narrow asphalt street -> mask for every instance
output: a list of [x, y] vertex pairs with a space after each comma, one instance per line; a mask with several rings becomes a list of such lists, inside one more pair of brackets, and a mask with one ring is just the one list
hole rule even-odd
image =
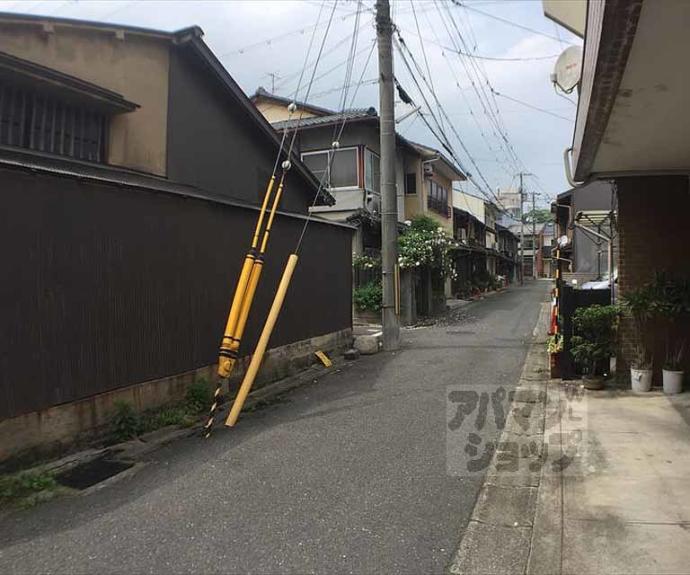
[[[450, 389], [485, 391], [513, 387], [517, 382], [542, 302], [546, 301], [550, 283], [539, 280], [465, 306], [456, 317], [437, 326], [403, 331], [403, 347], [398, 353], [363, 357], [315, 383], [293, 390], [265, 408], [244, 414], [235, 430], [219, 429], [208, 442], [192, 436], [153, 453], [149, 464], [133, 476], [89, 495], [61, 499], [4, 517], [0, 529], [0, 573], [350, 573], [439, 573], [447, 566], [472, 511], [484, 474], [452, 473], [468, 463], [454, 458], [469, 457], [463, 449], [453, 450], [453, 462], [447, 457], [447, 403]], [[483, 443], [497, 439], [495, 419], [487, 417], [485, 427], [476, 431]]]

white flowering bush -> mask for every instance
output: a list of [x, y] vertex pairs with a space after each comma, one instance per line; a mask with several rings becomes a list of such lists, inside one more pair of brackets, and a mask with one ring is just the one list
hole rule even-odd
[[423, 266], [427, 266], [444, 278], [450, 277], [454, 280], [457, 276], [452, 255], [452, 249], [456, 244], [452, 237], [434, 220], [427, 216], [417, 216], [411, 222], [407, 230], [399, 236], [399, 257], [398, 262], [401, 269], [419, 268]]
[[360, 269], [375, 269], [381, 267], [381, 261], [380, 257], [375, 257], [367, 255], [363, 255], [353, 253], [352, 260], [352, 264], [353, 268]]

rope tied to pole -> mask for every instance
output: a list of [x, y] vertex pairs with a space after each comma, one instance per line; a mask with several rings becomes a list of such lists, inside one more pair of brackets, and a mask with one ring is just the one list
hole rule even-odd
[[[218, 380], [214, 393], [207, 422], [202, 430], [205, 438], [210, 438], [221, 397], [223, 383], [228, 380], [239, 356], [239, 347], [260, 278], [272, 225], [283, 192], [286, 174], [290, 170], [293, 148], [302, 118], [300, 113], [286, 155], [286, 159], [281, 163], [282, 173], [272, 203], [265, 228], [263, 226], [275, 184], [277, 169], [286, 143], [289, 129], [283, 133], [271, 176], [264, 196], [250, 247], [240, 272], [219, 352], [218, 371]], [[333, 19], [338, 0], [333, 3], [328, 23], [311, 76], [305, 101], [308, 97]], [[315, 36], [316, 28], [312, 35], [302, 71], [295, 95], [296, 100]], [[288, 121], [298, 108], [293, 100], [288, 106]], [[319, 20], [325, 4], [324, 1], [319, 12]], [[258, 242], [263, 228], [262, 244]]]

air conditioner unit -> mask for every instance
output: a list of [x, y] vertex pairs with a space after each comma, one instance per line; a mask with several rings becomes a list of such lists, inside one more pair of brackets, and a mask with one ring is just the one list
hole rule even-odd
[[423, 165], [423, 169], [424, 177], [429, 177], [433, 176], [434, 172], [433, 165], [429, 163], [424, 163]]

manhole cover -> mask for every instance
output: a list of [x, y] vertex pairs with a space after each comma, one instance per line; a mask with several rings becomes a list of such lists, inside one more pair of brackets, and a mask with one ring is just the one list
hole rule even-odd
[[101, 482], [128, 469], [134, 465], [132, 462], [126, 462], [110, 459], [106, 455], [70, 469], [56, 476], [55, 479], [61, 485], [75, 489], [82, 490]]

